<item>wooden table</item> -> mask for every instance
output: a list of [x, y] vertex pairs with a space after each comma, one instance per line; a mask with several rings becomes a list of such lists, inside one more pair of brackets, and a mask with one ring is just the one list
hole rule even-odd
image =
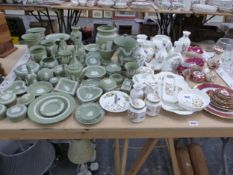
[[[143, 123], [137, 124], [131, 123], [126, 113], [114, 114], [110, 113], [106, 113], [104, 120], [98, 124], [93, 126], [85, 126], [81, 125], [75, 120], [73, 114], [65, 120], [56, 124], [50, 125], [42, 125], [34, 123], [28, 119], [22, 121], [18, 123], [13, 123], [6, 119], [0, 121], [0, 139], [76, 139], [90, 139], [94, 138], [99, 139], [115, 139], [115, 150], [116, 168], [117, 174], [124, 175], [125, 173], [125, 165], [127, 157], [128, 143], [128, 139], [137, 138], [149, 138], [149, 140], [142, 151], [141, 155], [134, 165], [129, 174], [132, 175], [136, 173], [154, 148], [159, 138], [166, 138], [171, 155], [174, 172], [177, 175], [179, 174], [179, 169], [177, 163], [173, 139], [178, 138], [203, 137], [233, 137], [233, 120], [220, 119], [204, 111], [196, 113], [190, 116], [181, 116], [168, 112], [162, 110], [160, 116], [156, 117], [147, 117]], [[16, 51], [5, 59], [0, 59], [7, 73], [10, 72], [11, 69], [23, 53], [23, 51], [27, 47], [19, 45], [17, 51]], [[119, 139], [125, 139], [125, 143], [123, 147], [122, 159], [120, 162], [119, 149]], [[215, 82], [224, 85], [223, 81], [220, 78]], [[194, 121], [195, 125], [191, 125]], [[191, 84], [192, 87], [195, 84]]]
[[[40, 4], [8, 4], [0, 4], [0, 11], [6, 12], [4, 11], [9, 10], [22, 10], [26, 12], [26, 13], [31, 15], [35, 17], [41, 25], [42, 27], [43, 25], [43, 16], [44, 16], [48, 19], [50, 28], [53, 33], [54, 31], [52, 24], [51, 18], [49, 12], [49, 7], [51, 6]], [[36, 13], [36, 14], [34, 13], [35, 11]]]

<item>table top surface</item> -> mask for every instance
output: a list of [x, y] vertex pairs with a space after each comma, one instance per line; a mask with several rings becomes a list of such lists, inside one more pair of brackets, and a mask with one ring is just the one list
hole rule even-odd
[[176, 14], [189, 14], [204, 15], [229, 16], [233, 16], [233, 13], [227, 12], [216, 12], [212, 13], [208, 12], [198, 12], [190, 11], [178, 10], [174, 10], [158, 9], [153, 7], [153, 6], [148, 9], [138, 9], [140, 8], [135, 9], [129, 8], [130, 7], [124, 9], [110, 8], [94, 6], [95, 7], [76, 6], [70, 2], [63, 2], [65, 3], [57, 4], [25, 4], [27, 5], [20, 4], [0, 4], [0, 10], [26, 10], [30, 11], [35, 10], [43, 10], [46, 8], [55, 10], [56, 9], [61, 9], [66, 10], [70, 9], [83, 10], [95, 10], [114, 11], [134, 12], [152, 12], [157, 13]]
[[[49, 139], [59, 139], [90, 138], [138, 138], [173, 137], [210, 137], [233, 136], [233, 120], [221, 119], [204, 111], [198, 112], [190, 116], [181, 116], [168, 112], [162, 110], [160, 115], [157, 117], [146, 117], [144, 122], [137, 124], [131, 123], [126, 113], [119, 113], [117, 114], [107, 113], [102, 121], [98, 124], [91, 126], [84, 126], [79, 124], [75, 119], [73, 115], [69, 117], [65, 120], [56, 124], [48, 125], [42, 125], [34, 123], [28, 119], [22, 121], [17, 123], [13, 123], [6, 119], [0, 121], [0, 138], [5, 139], [30, 139], [34, 138]], [[0, 60], [8, 73], [20, 57], [25, 52], [26, 47], [18, 44], [18, 49], [8, 57]], [[215, 83], [224, 84], [222, 80], [219, 77]], [[192, 87], [195, 84], [191, 84]]]

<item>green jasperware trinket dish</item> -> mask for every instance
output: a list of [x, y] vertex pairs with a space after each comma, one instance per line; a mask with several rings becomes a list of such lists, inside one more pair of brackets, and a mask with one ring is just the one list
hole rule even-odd
[[105, 113], [103, 109], [98, 104], [94, 103], [88, 103], [81, 105], [76, 111], [75, 116], [76, 120], [80, 123], [86, 125], [91, 125], [96, 124], [102, 120], [103, 118]]
[[31, 94], [33, 93], [28, 93], [26, 94], [25, 94], [19, 98], [18, 102], [21, 104], [23, 104], [27, 106], [35, 100], [35, 95]]
[[11, 107], [7, 109], [6, 115], [9, 120], [13, 122], [18, 122], [26, 118], [27, 111], [27, 107], [25, 105], [21, 104], [17, 104], [17, 105]]
[[116, 83], [113, 79], [108, 78], [104, 78], [106, 79], [101, 80], [99, 86], [100, 87], [106, 92], [106, 91], [110, 91], [113, 90], [117, 88], [117, 84]]
[[76, 103], [74, 99], [71, 95], [65, 93], [59, 92], [53, 92], [51, 93], [45, 94], [39, 97], [31, 103], [28, 109], [28, 117], [34, 122], [42, 124], [51, 124], [59, 122], [65, 119], [70, 116], [73, 112], [76, 106]]
[[79, 100], [83, 103], [91, 102], [95, 101], [102, 95], [103, 91], [101, 88], [89, 86], [82, 86], [78, 88], [76, 94]]
[[6, 107], [10, 107], [16, 104], [16, 99], [17, 101], [16, 94], [12, 92], [6, 92], [4, 93], [0, 93], [0, 104], [2, 104], [6, 106]]
[[6, 113], [7, 109], [5, 105], [0, 104], [0, 119], [2, 119], [6, 117]]
[[121, 66], [117, 64], [111, 63], [113, 64], [110, 64], [106, 66], [106, 70], [109, 75], [115, 73], [120, 73], [121, 71]]
[[53, 87], [51, 83], [44, 81], [38, 81], [40, 82], [36, 82], [29, 86], [27, 90], [27, 91], [35, 96], [39, 96], [43, 94], [50, 93], [48, 92], [52, 91]]
[[60, 78], [60, 79], [56, 86], [54, 90], [57, 91], [66, 93], [72, 95], [74, 95], [78, 86], [78, 82], [76, 81], [75, 81], [68, 79], [64, 78]]
[[19, 81], [14, 81], [14, 83], [8, 88], [7, 88], [6, 92], [16, 93], [14, 94], [19, 95], [20, 95], [24, 94], [27, 90], [27, 86], [26, 86], [24, 81], [23, 81], [17, 80]]
[[86, 71], [85, 76], [89, 78], [101, 78], [105, 76], [106, 72], [105, 68], [101, 66], [88, 66], [87, 68], [86, 66]]

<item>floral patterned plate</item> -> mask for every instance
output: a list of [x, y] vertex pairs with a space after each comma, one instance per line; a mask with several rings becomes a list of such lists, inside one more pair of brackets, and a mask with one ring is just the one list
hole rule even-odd
[[[208, 112], [212, 114], [221, 118], [229, 119], [233, 119], [233, 111], [224, 111], [216, 108], [209, 104], [209, 105], [204, 109]], [[207, 93], [210, 90], [214, 90], [218, 88], [227, 88], [225, 87], [220, 85], [208, 83], [203, 83], [198, 85], [194, 88], [196, 88], [202, 91]]]
[[106, 110], [106, 111], [115, 113], [124, 112], [128, 110], [129, 104], [129, 97], [126, 93], [119, 91], [110, 91], [101, 96], [100, 100], [99, 102], [101, 107]]

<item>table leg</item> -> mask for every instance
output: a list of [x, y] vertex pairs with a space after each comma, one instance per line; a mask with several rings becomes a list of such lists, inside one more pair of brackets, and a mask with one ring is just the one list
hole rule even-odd
[[54, 33], [54, 31], [51, 19], [48, 8], [46, 8], [46, 15], [48, 19], [50, 27], [52, 33]]
[[120, 165], [120, 150], [119, 143], [119, 139], [115, 139], [114, 148], [114, 156], [115, 162], [114, 160], [115, 164], [115, 175], [119, 175]]
[[168, 149], [170, 153], [172, 164], [174, 175], [181, 175], [177, 159], [175, 149], [174, 142], [173, 138], [169, 138], [165, 141], [167, 141]]
[[120, 175], [125, 175], [125, 172], [127, 160], [128, 147], [128, 143], [129, 143], [128, 139], [125, 139], [124, 142], [122, 153], [121, 162], [121, 166]]
[[223, 175], [229, 175], [229, 173], [227, 163], [227, 159], [225, 154], [225, 150], [226, 146], [229, 142], [230, 138], [221, 138], [222, 142], [223, 142], [222, 149], [222, 163], [223, 171]]
[[160, 139], [149, 139], [146, 144], [145, 144], [138, 157], [134, 162], [131, 169], [130, 170], [128, 174], [129, 175], [136, 175], [144, 163], [147, 159], [148, 157], [154, 149], [159, 140]]

